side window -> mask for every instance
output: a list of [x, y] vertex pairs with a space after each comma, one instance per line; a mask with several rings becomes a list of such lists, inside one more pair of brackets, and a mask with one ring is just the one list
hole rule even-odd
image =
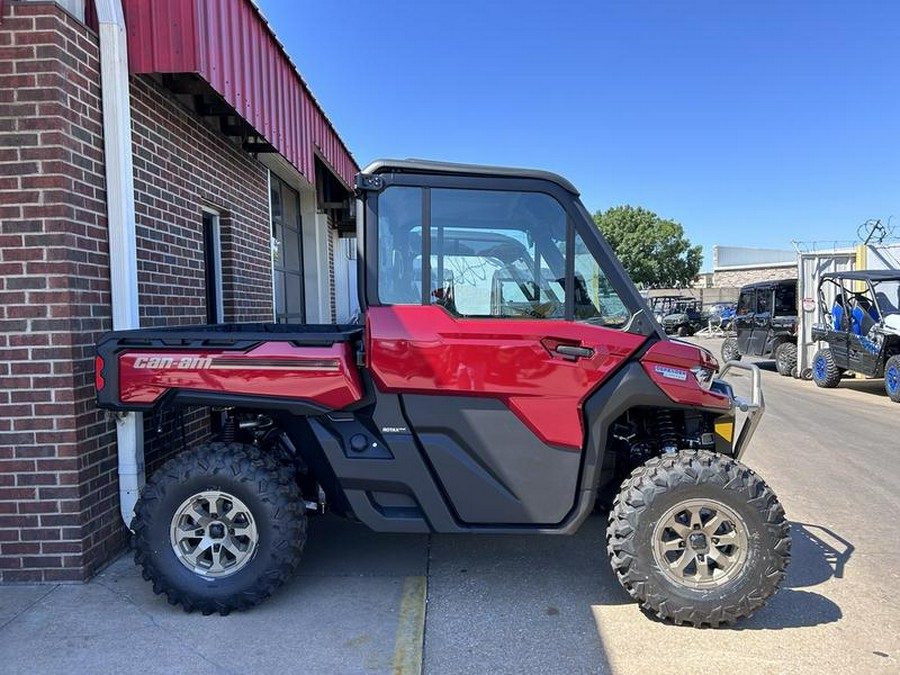
[[771, 302], [772, 290], [771, 286], [766, 288], [759, 289], [757, 295], [756, 314], [768, 314], [771, 310]]
[[796, 285], [777, 285], [775, 291], [775, 301], [774, 314], [777, 316], [797, 315], [796, 290]]
[[385, 304], [421, 304], [422, 198], [422, 188], [390, 187], [380, 195], [378, 206], [378, 299]]
[[737, 316], [743, 316], [753, 314], [756, 308], [756, 295], [755, 290], [750, 289], [748, 290], [741, 291], [736, 312]]
[[[393, 305], [432, 303], [457, 316], [471, 318], [486, 317], [544, 319], [565, 319], [568, 306], [575, 320], [618, 329], [626, 324], [631, 316], [584, 240], [571, 227], [564, 207], [551, 196], [545, 193], [441, 188], [426, 189], [391, 186], [378, 195], [378, 301]], [[574, 259], [567, 261], [567, 243], [574, 247]], [[572, 289], [571, 303], [567, 303], [567, 289]], [[574, 274], [568, 286], [567, 273]]]
[[612, 287], [606, 275], [580, 235], [576, 233], [574, 245], [574, 302], [575, 320], [615, 328], [623, 327], [627, 323], [631, 316], [621, 299]]
[[431, 192], [431, 216], [430, 299], [459, 317], [565, 318], [565, 242], [567, 223], [565, 211], [553, 198], [545, 194], [434, 188]]

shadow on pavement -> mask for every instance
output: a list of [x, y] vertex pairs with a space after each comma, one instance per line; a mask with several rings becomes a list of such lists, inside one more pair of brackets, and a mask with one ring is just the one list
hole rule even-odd
[[[833, 578], [842, 579], [845, 567], [855, 549], [854, 545], [831, 530], [820, 525], [791, 522], [792, 558], [787, 577], [781, 588], [765, 607], [749, 618], [738, 622], [729, 630], [774, 630], [815, 626], [839, 621], [844, 616], [839, 606], [830, 599], [816, 592], [798, 589], [819, 585]], [[607, 564], [602, 577], [604, 582], [601, 602], [605, 604], [618, 604], [632, 602], [621, 588]], [[697, 630], [688, 626], [676, 626], [660, 619], [648, 612], [643, 612], [649, 620], [684, 630]]]
[[883, 379], [862, 379], [849, 376], [842, 378], [838, 388], [856, 391], [881, 397], [887, 399], [887, 395]]
[[769, 605], [750, 618], [735, 625], [733, 630], [766, 630], [817, 626], [839, 621], [843, 616], [841, 609], [835, 602], [821, 594], [799, 588], [817, 586], [833, 578], [842, 579], [845, 567], [855, 549], [851, 543], [828, 528], [814, 524], [791, 522], [792, 558], [787, 577], [781, 590], [772, 598]]
[[425, 671], [431, 675], [460, 675], [492, 673], [606, 673], [612, 672], [590, 608], [597, 603], [616, 605], [630, 601], [614, 579], [605, 555], [605, 518], [595, 513], [572, 537], [497, 535], [433, 535], [431, 542], [425, 650]]
[[786, 586], [792, 588], [814, 586], [824, 582], [831, 578], [843, 579], [845, 567], [855, 549], [854, 545], [828, 528], [814, 524], [791, 522], [792, 552], [793, 559]]

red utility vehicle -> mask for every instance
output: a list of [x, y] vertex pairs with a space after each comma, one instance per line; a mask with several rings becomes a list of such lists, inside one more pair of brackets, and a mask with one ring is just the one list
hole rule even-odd
[[225, 613], [261, 602], [297, 568], [306, 536], [307, 511], [333, 510], [383, 532], [566, 534], [575, 532], [599, 502], [609, 507], [608, 554], [620, 583], [645, 608], [681, 624], [718, 625], [751, 614], [777, 590], [789, 560], [788, 526], [778, 499], [758, 476], [738, 461], [764, 409], [756, 366], [729, 363], [752, 374], [751, 400], [736, 398], [711, 353], [699, 347], [667, 339], [567, 181], [548, 172], [407, 160], [375, 162], [356, 178], [361, 325], [220, 325], [112, 332], [97, 345], [98, 405], [119, 411], [152, 411], [162, 407], [205, 406], [220, 420], [217, 440], [183, 451], [157, 472], [143, 489], [132, 525], [137, 561], [156, 590], [188, 609]]

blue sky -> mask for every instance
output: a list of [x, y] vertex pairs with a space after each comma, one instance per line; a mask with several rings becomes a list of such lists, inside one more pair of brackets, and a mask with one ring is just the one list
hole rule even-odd
[[536, 167], [557, 171], [575, 182], [589, 211], [622, 204], [640, 205], [683, 224], [690, 239], [703, 245], [709, 268], [713, 244], [790, 248], [790, 240], [850, 240], [863, 220], [894, 216], [900, 235], [900, 2], [785, 0], [635, 2], [630, 0], [532, 1], [294, 0], [257, 0], [328, 115], [361, 165], [377, 157], [409, 157]]

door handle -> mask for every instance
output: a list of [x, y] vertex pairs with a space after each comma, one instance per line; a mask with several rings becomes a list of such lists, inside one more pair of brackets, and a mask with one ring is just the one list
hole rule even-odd
[[555, 352], [563, 356], [575, 359], [582, 358], [589, 358], [594, 355], [594, 351], [592, 348], [570, 345], [561, 344], [555, 348]]

